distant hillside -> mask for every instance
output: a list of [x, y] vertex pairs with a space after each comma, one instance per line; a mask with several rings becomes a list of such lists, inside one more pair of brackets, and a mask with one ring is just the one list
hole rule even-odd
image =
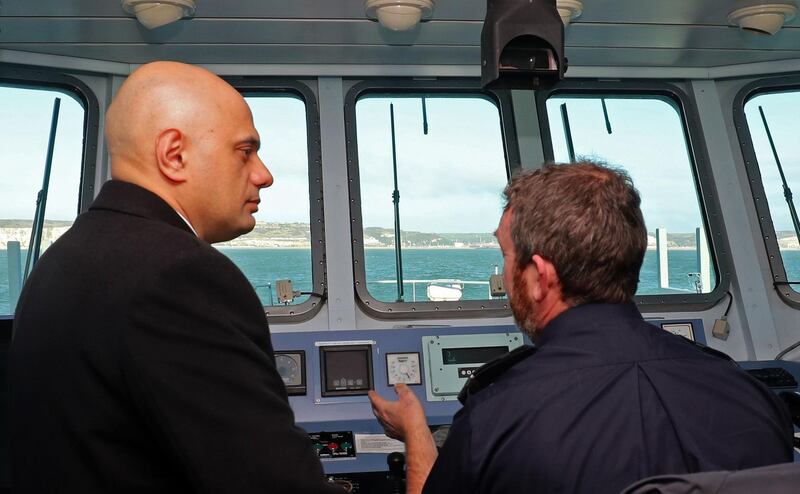
[[[667, 243], [669, 248], [679, 248], [692, 249], [696, 248], [696, 236], [695, 232], [687, 233], [683, 233], [677, 232], [675, 233], [667, 231]], [[655, 249], [656, 241], [655, 232], [648, 232], [648, 246]]]
[[776, 237], [780, 249], [785, 249], [789, 250], [796, 249], [800, 249], [800, 243], [798, 240], [796, 232], [792, 231], [776, 231]]
[[[401, 237], [402, 245], [406, 247], [453, 248], [464, 248], [497, 247], [497, 242], [492, 233], [428, 233], [413, 231], [401, 231]], [[366, 227], [364, 231], [364, 243], [366, 247], [394, 247], [394, 229], [375, 227]]]
[[[32, 221], [12, 219], [13, 220], [0, 220], [0, 249], [6, 250], [8, 241], [19, 241], [21, 249], [27, 249], [30, 240]], [[72, 221], [57, 221], [45, 220], [42, 232], [42, 243], [46, 246], [53, 242], [69, 229], [72, 224]]]
[[282, 223], [258, 222], [253, 231], [248, 234], [228, 242], [216, 244], [219, 247], [244, 247], [267, 248], [310, 248], [311, 241], [309, 224], [305, 223]]
[[[283, 223], [259, 222], [251, 233], [228, 242], [216, 244], [221, 247], [288, 248], [310, 248], [310, 226], [306, 223]], [[414, 231], [402, 231], [401, 236], [404, 247], [456, 248], [497, 247], [496, 241], [492, 233], [426, 233]], [[20, 241], [22, 249], [26, 249], [30, 236], [31, 220], [0, 220], [0, 249], [7, 249], [7, 241]], [[383, 247], [388, 248], [394, 246], [394, 229], [371, 227], [365, 230], [365, 246], [370, 247]], [[45, 244], [52, 243], [73, 224], [68, 221], [46, 221], [43, 230], [43, 237]]]
[[[0, 219], [0, 229], [17, 228], [30, 228], [32, 224], [32, 220], [6, 219]], [[44, 228], [71, 226], [73, 222], [71, 221], [45, 220], [44, 224]]]
[[[258, 222], [251, 233], [228, 242], [216, 245], [223, 247], [284, 248], [309, 248], [311, 243], [309, 223], [286, 223]], [[402, 246], [409, 248], [497, 248], [498, 244], [493, 234], [489, 232], [479, 233], [430, 233], [415, 231], [401, 231]], [[21, 241], [22, 249], [26, 248], [30, 236], [31, 220], [0, 220], [0, 249], [6, 249], [7, 242], [13, 240]], [[394, 232], [393, 228], [367, 227], [364, 231], [364, 243], [366, 248], [390, 248], [394, 246]], [[73, 224], [69, 221], [56, 221], [46, 220], [43, 232], [44, 244], [52, 243]], [[667, 239], [670, 248], [695, 248], [695, 233], [668, 232]], [[794, 232], [788, 231], [779, 231], [778, 237], [781, 248], [800, 248]], [[648, 246], [655, 248], [655, 235], [652, 231], [648, 236]]]

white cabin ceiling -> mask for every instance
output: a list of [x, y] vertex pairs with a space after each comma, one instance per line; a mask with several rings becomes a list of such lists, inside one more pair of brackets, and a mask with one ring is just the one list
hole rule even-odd
[[[279, 64], [478, 65], [480, 57], [480, 34], [487, 0], [437, 0], [432, 20], [410, 33], [393, 33], [364, 18], [363, 0], [197, 0], [196, 17], [150, 32], [124, 13], [118, 0], [0, 0], [0, 49], [67, 56], [135, 64], [158, 59], [175, 59], [195, 63]], [[800, 59], [800, 20], [795, 19], [774, 36], [759, 36], [727, 25], [727, 14], [733, 9], [757, 2], [736, 0], [583, 0], [584, 14], [566, 31], [567, 56], [572, 66], [712, 67], [777, 60]]]

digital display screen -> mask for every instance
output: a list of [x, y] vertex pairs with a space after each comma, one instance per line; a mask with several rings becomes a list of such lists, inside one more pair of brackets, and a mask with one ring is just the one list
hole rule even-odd
[[360, 346], [320, 347], [324, 389], [322, 395], [326, 396], [364, 394], [372, 387], [371, 347], [367, 345]]
[[454, 348], [442, 348], [442, 355], [443, 363], [447, 365], [485, 363], [495, 358], [503, 355], [509, 352], [508, 346], [493, 346], [490, 347]]

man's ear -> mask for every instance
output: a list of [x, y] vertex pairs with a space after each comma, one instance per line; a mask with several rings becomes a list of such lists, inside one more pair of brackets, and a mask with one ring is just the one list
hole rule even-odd
[[531, 271], [535, 272], [535, 280], [531, 279], [528, 280], [533, 299], [537, 302], [543, 301], [550, 291], [557, 287], [558, 283], [558, 279], [553, 264], [537, 254], [532, 256], [531, 263], [527, 266]]
[[185, 137], [182, 132], [176, 129], [167, 129], [160, 132], [156, 139], [156, 157], [159, 169], [162, 175], [169, 180], [175, 182], [183, 182], [187, 180], [187, 173], [185, 159]]

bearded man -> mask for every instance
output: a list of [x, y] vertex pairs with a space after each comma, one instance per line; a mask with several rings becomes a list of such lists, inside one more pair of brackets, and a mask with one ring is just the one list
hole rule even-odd
[[626, 173], [590, 162], [544, 165], [541, 169], [517, 175], [505, 189], [506, 205], [496, 233], [504, 258], [504, 278], [513, 314], [521, 330], [537, 345], [517, 350], [479, 369], [460, 395], [464, 406], [454, 418], [450, 432], [440, 452], [435, 448], [421, 405], [408, 387], [397, 385], [398, 401], [387, 401], [371, 391], [373, 410], [389, 436], [406, 442], [408, 493], [507, 493], [512, 492], [617, 493], [640, 478], [658, 474], [740, 469], [792, 461], [792, 425], [784, 407], [765, 386], [750, 377], [726, 356], [645, 323], [633, 300], [647, 244], [647, 232], [640, 208], [640, 197]]

